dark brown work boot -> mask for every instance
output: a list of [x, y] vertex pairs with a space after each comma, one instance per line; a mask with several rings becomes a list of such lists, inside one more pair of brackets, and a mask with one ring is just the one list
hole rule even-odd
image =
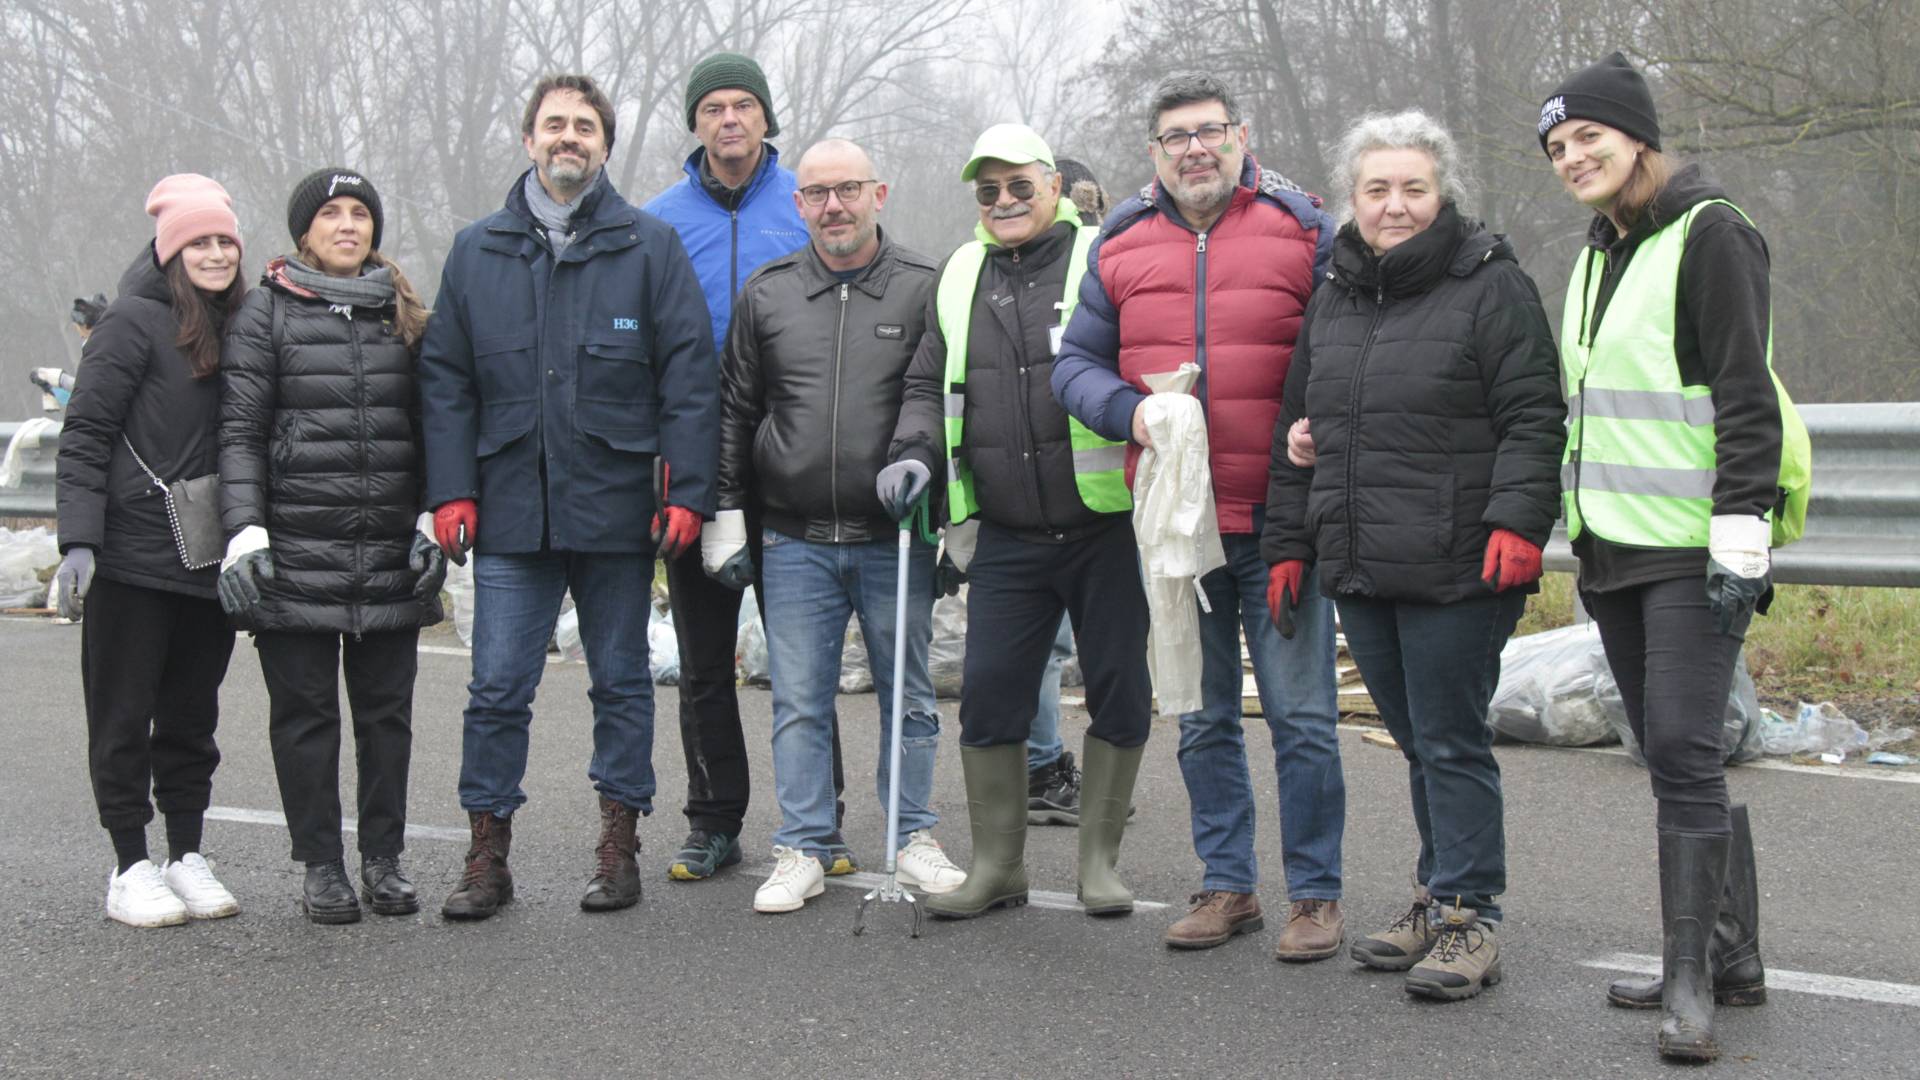
[[1343, 941], [1344, 921], [1338, 900], [1309, 899], [1292, 902], [1287, 923], [1276, 944], [1275, 959], [1287, 962], [1310, 962], [1329, 958], [1337, 954]]
[[511, 819], [498, 817], [488, 811], [472, 811], [470, 815], [471, 840], [461, 883], [445, 900], [442, 911], [444, 918], [455, 920], [478, 920], [493, 916], [501, 905], [511, 902], [514, 896], [513, 879], [507, 862], [511, 841]]
[[600, 802], [601, 833], [596, 848], [596, 869], [580, 904], [584, 911], [612, 911], [634, 906], [641, 898], [642, 887], [637, 864], [637, 852], [640, 846], [636, 831], [638, 811], [602, 795]]
[[1256, 894], [1210, 890], [1194, 894], [1190, 899], [1191, 911], [1168, 928], [1163, 940], [1168, 947], [1182, 949], [1199, 949], [1215, 947], [1225, 943], [1233, 936], [1258, 931], [1264, 927], [1262, 911]]

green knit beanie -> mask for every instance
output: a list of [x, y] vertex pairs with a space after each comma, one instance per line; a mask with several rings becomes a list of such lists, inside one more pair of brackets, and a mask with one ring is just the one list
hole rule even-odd
[[743, 89], [753, 94], [759, 101], [767, 120], [767, 137], [779, 135], [779, 126], [771, 105], [771, 95], [764, 72], [753, 59], [736, 53], [719, 53], [702, 60], [692, 69], [686, 89], [685, 106], [688, 129], [694, 131], [696, 106], [708, 94], [719, 89]]

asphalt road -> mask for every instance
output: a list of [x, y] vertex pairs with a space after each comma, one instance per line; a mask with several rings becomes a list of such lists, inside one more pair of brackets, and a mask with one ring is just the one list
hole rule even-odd
[[[1306, 966], [1278, 965], [1269, 954], [1284, 911], [1269, 738], [1252, 722], [1269, 929], [1198, 954], [1167, 951], [1159, 938], [1197, 882], [1171, 723], [1157, 720], [1121, 865], [1140, 899], [1166, 903], [1114, 921], [1038, 905], [968, 923], [931, 923], [915, 941], [899, 908], [877, 908], [864, 938], [849, 934], [861, 890], [834, 887], [800, 913], [767, 917], [750, 911], [773, 823], [767, 693], [742, 691], [757, 784], [746, 864], [701, 884], [669, 883], [664, 862], [684, 832], [677, 725], [661, 725], [654, 750], [664, 797], [642, 828], [646, 898], [629, 912], [589, 916], [578, 909], [596, 826], [586, 771], [589, 719], [584, 666], [549, 665], [536, 712], [527, 806], [516, 820], [513, 860], [520, 901], [482, 925], [447, 925], [436, 912], [459, 870], [464, 820], [454, 796], [467, 659], [423, 654], [417, 693], [411, 820], [434, 831], [411, 840], [407, 858], [427, 902], [421, 915], [330, 928], [307, 924], [294, 905], [300, 877], [278, 826], [210, 820], [205, 849], [245, 909], [238, 918], [165, 930], [132, 931], [102, 917], [111, 853], [89, 798], [75, 627], [1, 620], [0, 899], [9, 927], [0, 949], [0, 1074], [12, 1076], [1083, 1076], [1295, 1076], [1558, 1077], [1667, 1075], [1652, 1046], [1657, 1015], [1605, 1008], [1602, 957], [1659, 952], [1652, 806], [1644, 773], [1620, 756], [1503, 746], [1510, 865], [1501, 985], [1466, 1003], [1437, 1005], [1407, 997], [1396, 979], [1338, 959]], [[1751, 802], [1759, 850], [1765, 956], [1771, 969], [1897, 984], [1920, 984], [1920, 936], [1915, 933], [1920, 785], [1743, 769], [1731, 777], [1736, 798]], [[1920, 1077], [1920, 990], [1892, 988], [1893, 1003], [1780, 989], [1764, 1008], [1719, 1011], [1724, 1076]], [[1349, 791], [1345, 902], [1350, 933], [1384, 926], [1405, 907], [1414, 842], [1401, 758], [1342, 734]], [[216, 805], [277, 812], [257, 659], [243, 638], [225, 688]], [[877, 869], [883, 812], [869, 790], [878, 747], [875, 704], [868, 695], [840, 699], [853, 786], [847, 834], [868, 867]], [[954, 709], [949, 706], [936, 798], [944, 843], [963, 866], [968, 846]], [[1034, 829], [1028, 852], [1035, 889], [1073, 892], [1074, 830]], [[1076, 744], [1086, 717], [1070, 708], [1065, 725]], [[660, 688], [659, 714], [675, 716], [674, 690]]]

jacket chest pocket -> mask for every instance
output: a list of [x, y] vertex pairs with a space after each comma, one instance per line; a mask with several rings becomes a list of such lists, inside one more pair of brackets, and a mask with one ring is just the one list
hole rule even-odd
[[537, 362], [533, 328], [529, 327], [490, 335], [476, 335], [473, 345], [474, 367], [480, 387], [483, 409], [490, 409], [496, 405], [531, 400], [537, 396]]
[[656, 391], [651, 363], [637, 331], [622, 335], [588, 338], [583, 341], [578, 362], [577, 399], [582, 402], [615, 403], [625, 405], [656, 400]]

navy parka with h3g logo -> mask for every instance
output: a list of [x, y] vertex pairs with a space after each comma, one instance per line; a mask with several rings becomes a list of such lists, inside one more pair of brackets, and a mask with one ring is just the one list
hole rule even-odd
[[429, 506], [474, 497], [478, 508], [477, 550], [486, 555], [554, 551], [650, 554], [649, 524], [656, 509], [651, 473], [656, 454], [672, 468], [667, 502], [712, 517], [718, 444], [718, 385], [706, 304], [687, 254], [671, 227], [625, 202], [603, 178], [583, 195], [570, 223], [573, 238], [557, 258], [525, 202], [523, 174], [510, 191], [504, 209], [461, 231], [448, 257], [420, 356]]

